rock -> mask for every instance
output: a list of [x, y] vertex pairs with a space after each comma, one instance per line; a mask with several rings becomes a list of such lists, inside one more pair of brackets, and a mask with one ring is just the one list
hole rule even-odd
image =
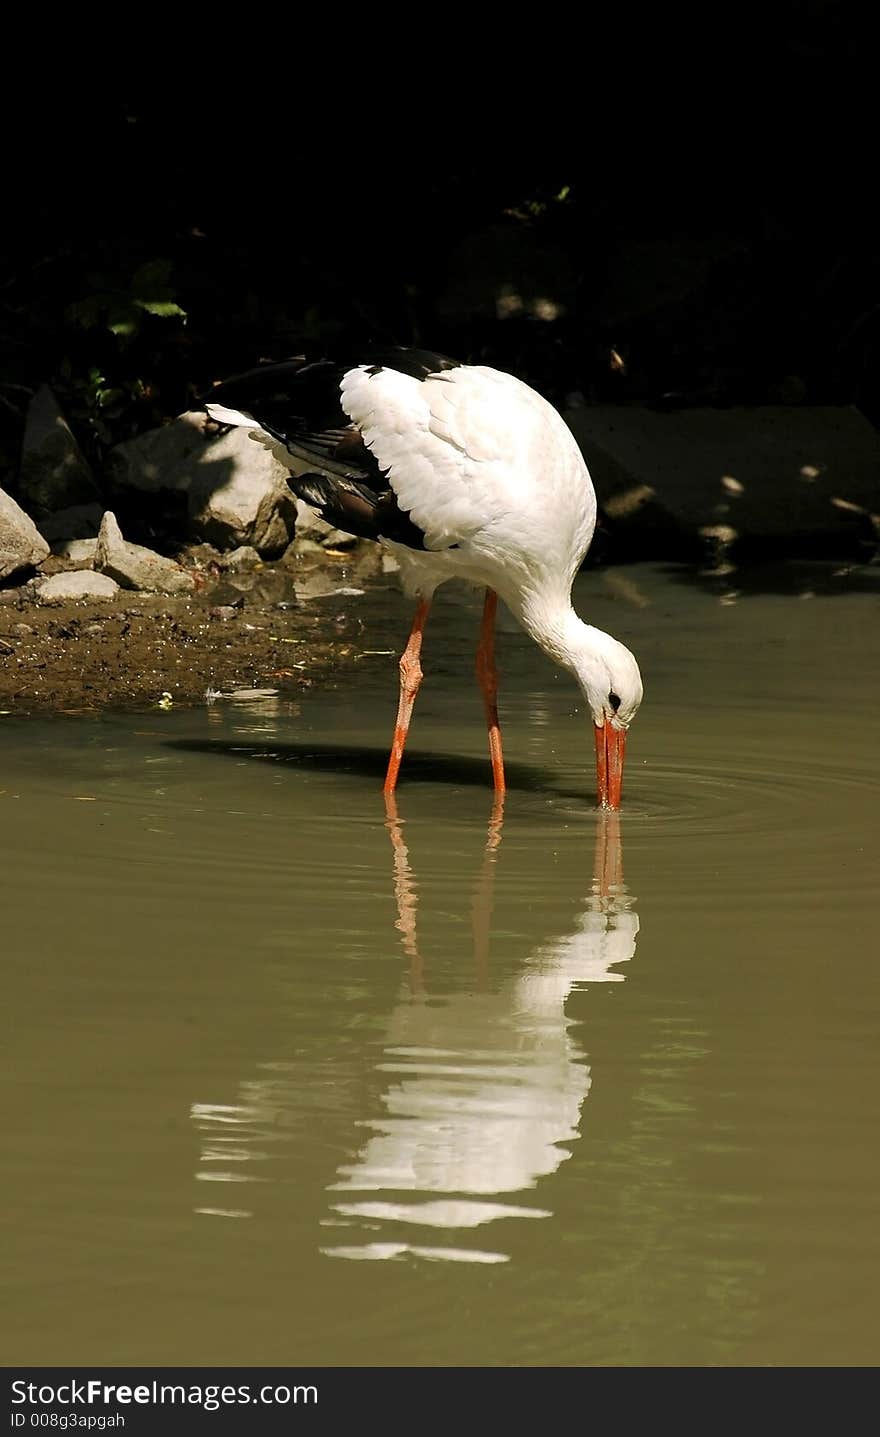
[[320, 515], [318, 511], [301, 499], [296, 498], [296, 539], [311, 539], [317, 542], [322, 541], [325, 535], [330, 532], [331, 527]]
[[214, 546], [207, 543], [190, 544], [179, 557], [180, 561], [185, 562], [186, 567], [208, 570], [220, 567], [224, 558]]
[[224, 550], [250, 545], [261, 555], [273, 557], [285, 550], [295, 529], [296, 503], [287, 484], [287, 471], [269, 450], [251, 438], [245, 428], [234, 428], [216, 437], [206, 434], [204, 413], [184, 413], [172, 423], [116, 447], [111, 458], [111, 482], [119, 489], [133, 488], [152, 493], [164, 490], [181, 491], [186, 497], [191, 535]]
[[97, 548], [97, 538], [87, 538], [85, 539], [69, 539], [55, 541], [52, 545], [52, 553], [58, 557], [63, 558], [85, 567], [93, 567]]
[[296, 502], [296, 523], [295, 542], [310, 541], [323, 547], [329, 535], [337, 533], [330, 524], [321, 517], [317, 510], [303, 500], [298, 498]]
[[33, 602], [35, 598], [31, 583], [12, 588], [0, 587], [0, 607], [9, 607], [16, 606], [21, 610], [27, 602]]
[[309, 538], [301, 538], [297, 537], [290, 545], [285, 552], [281, 562], [296, 566], [303, 555], [322, 555], [324, 550], [321, 544]]
[[322, 546], [325, 550], [344, 551], [351, 550], [359, 546], [361, 542], [359, 538], [339, 529], [330, 529], [329, 533], [325, 536]]
[[74, 571], [78, 568], [89, 567], [73, 563], [65, 557], [52, 554], [40, 564], [40, 573], [45, 577], [54, 575], [58, 573]]
[[193, 577], [172, 560], [159, 555], [147, 548], [125, 542], [114, 515], [109, 511], [104, 515], [98, 537], [94, 563], [96, 571], [114, 578], [122, 587], [171, 594], [192, 592], [196, 586]]
[[49, 555], [49, 546], [39, 532], [33, 521], [10, 496], [0, 489], [0, 579], [4, 579], [20, 570], [36, 566]]
[[34, 633], [34, 628], [29, 624], [22, 622], [12, 625], [11, 632], [17, 637], [25, 637]]
[[261, 563], [260, 554], [251, 546], [244, 545], [236, 548], [221, 558], [220, 567], [226, 570], [235, 570], [250, 567]]
[[110, 454], [110, 472], [112, 484], [122, 488], [131, 488], [154, 495], [166, 490], [188, 492], [195, 474], [201, 462], [213, 447], [205, 435], [206, 415], [188, 411], [169, 424], [150, 431], [116, 446]]
[[[193, 522], [209, 541], [224, 549], [246, 545], [252, 546], [260, 556], [275, 557], [284, 551], [294, 530], [295, 518], [294, 502], [281, 467], [267, 452], [254, 443], [259, 463], [251, 461], [231, 473], [229, 478], [218, 487], [214, 478], [203, 468], [200, 485], [195, 485], [190, 492], [190, 511]], [[241, 436], [245, 431], [238, 429], [232, 432]]]
[[44, 580], [38, 587], [38, 599], [41, 604], [57, 604], [87, 600], [109, 601], [118, 593], [119, 587], [112, 578], [104, 574], [84, 570], [58, 574]]
[[852, 542], [865, 525], [865, 516], [880, 511], [880, 437], [855, 408], [824, 406], [809, 407], [701, 408], [664, 412], [637, 406], [600, 406], [569, 409], [565, 416], [587, 460], [600, 504], [615, 528], [638, 536], [639, 553], [667, 558], [676, 536], [702, 546], [771, 541], [782, 551], [795, 551], [800, 545], [832, 551]]
[[89, 503], [69, 507], [37, 520], [39, 531], [49, 543], [53, 544], [59, 541], [96, 538], [103, 514], [103, 509], [101, 503]]
[[28, 408], [23, 441], [19, 486], [21, 496], [36, 516], [47, 516], [60, 508], [92, 501], [98, 497], [97, 486], [91, 471], [50, 388], [44, 384], [35, 394]]
[[247, 601], [246, 596], [240, 590], [238, 586], [228, 582], [221, 582], [207, 595], [210, 605], [217, 608], [226, 607], [237, 609], [244, 608]]

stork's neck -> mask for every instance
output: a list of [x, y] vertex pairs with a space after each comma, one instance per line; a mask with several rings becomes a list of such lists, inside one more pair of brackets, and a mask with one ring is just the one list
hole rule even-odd
[[525, 630], [554, 661], [574, 675], [597, 723], [602, 722], [602, 706], [611, 686], [610, 674], [619, 663], [621, 654], [625, 655], [638, 675], [634, 659], [618, 641], [603, 631], [582, 621], [571, 606], [570, 591], [566, 593], [546, 589], [539, 592], [519, 592], [509, 605]]
[[561, 666], [579, 676], [584, 665], [592, 656], [601, 657], [607, 640], [613, 645], [615, 641], [600, 630], [583, 622], [572, 607], [570, 594], [550, 594], [544, 593], [518, 594], [510, 606], [524, 629], [546, 654]]

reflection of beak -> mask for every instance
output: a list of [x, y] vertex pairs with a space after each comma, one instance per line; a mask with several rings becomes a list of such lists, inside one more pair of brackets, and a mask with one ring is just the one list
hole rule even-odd
[[614, 727], [609, 720], [602, 727], [595, 726], [597, 781], [597, 796], [600, 807], [604, 809], [616, 810], [620, 808], [626, 739], [626, 729]]

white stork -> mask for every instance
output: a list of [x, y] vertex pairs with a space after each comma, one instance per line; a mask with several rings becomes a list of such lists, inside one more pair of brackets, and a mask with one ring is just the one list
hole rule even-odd
[[447, 579], [460, 578], [487, 590], [476, 664], [486, 712], [495, 790], [505, 789], [494, 653], [494, 623], [498, 594], [524, 629], [551, 658], [574, 674], [588, 704], [595, 729], [598, 801], [603, 808], [619, 808], [626, 734], [642, 700], [642, 682], [634, 655], [613, 637], [579, 620], [571, 605], [571, 586], [592, 539], [596, 517], [596, 496], [582, 455], [564, 420], [550, 404], [520, 380], [488, 367], [466, 365], [430, 352], [403, 348], [375, 354], [368, 362], [349, 365], [299, 359], [265, 365], [216, 387], [206, 401], [207, 413], [220, 424], [245, 426], [289, 467], [291, 488], [334, 526], [352, 534], [381, 540], [398, 558], [404, 591], [418, 601], [410, 636], [400, 662], [399, 708], [385, 784], [386, 795], [394, 792], [422, 670], [419, 654], [434, 590]]

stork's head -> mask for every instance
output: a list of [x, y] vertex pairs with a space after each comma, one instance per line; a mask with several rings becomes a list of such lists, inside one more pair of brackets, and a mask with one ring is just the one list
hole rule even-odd
[[598, 801], [603, 808], [617, 809], [620, 805], [626, 738], [628, 729], [638, 710], [643, 696], [643, 687], [638, 665], [632, 653], [622, 644], [609, 635], [591, 626], [584, 626], [582, 643], [577, 654], [576, 675], [590, 709], [595, 735]]

